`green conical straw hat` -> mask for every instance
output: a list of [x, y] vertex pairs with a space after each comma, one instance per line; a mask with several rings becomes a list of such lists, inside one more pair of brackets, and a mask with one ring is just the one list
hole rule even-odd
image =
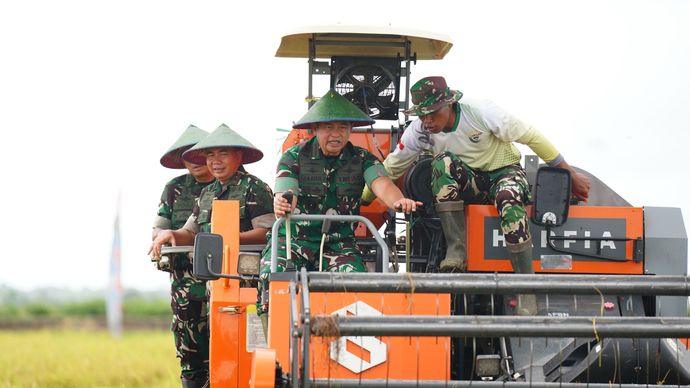
[[311, 129], [314, 123], [343, 121], [351, 123], [353, 127], [363, 126], [372, 124], [376, 121], [372, 119], [355, 105], [332, 89], [331, 89], [313, 105], [303, 117], [298, 122], [293, 125], [293, 129]]
[[206, 164], [206, 160], [205, 151], [214, 148], [227, 147], [236, 148], [242, 150], [243, 154], [242, 164], [252, 163], [262, 159], [263, 153], [248, 141], [223, 123], [218, 128], [183, 154], [183, 159], [196, 164]]
[[165, 167], [173, 169], [180, 169], [185, 168], [182, 158], [182, 153], [183, 153], [208, 135], [209, 133], [193, 125], [189, 125], [189, 126], [161, 158], [160, 163]]

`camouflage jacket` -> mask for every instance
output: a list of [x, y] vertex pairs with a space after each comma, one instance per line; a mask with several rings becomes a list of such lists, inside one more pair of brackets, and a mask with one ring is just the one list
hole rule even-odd
[[214, 199], [227, 200], [238, 200], [240, 207], [240, 231], [244, 232], [259, 227], [270, 228], [274, 220], [273, 211], [273, 195], [269, 186], [258, 178], [240, 169], [224, 186], [217, 180], [207, 186], [201, 193], [197, 202], [192, 211], [192, 216], [197, 227], [196, 231], [211, 232], [211, 223], [212, 203]]
[[203, 188], [209, 184], [208, 182], [204, 183], [197, 182], [195, 178], [190, 174], [184, 174], [173, 179], [166, 184], [161, 196], [158, 212], [158, 216], [170, 221], [170, 226], [163, 229], [178, 229], [182, 227], [192, 213], [193, 208]]
[[[355, 146], [348, 142], [339, 156], [335, 157], [324, 156], [315, 137], [305, 143], [288, 149], [281, 158], [277, 167], [276, 192], [291, 190], [299, 196], [294, 214], [325, 214], [358, 215], [361, 202], [360, 197], [365, 184], [370, 185], [376, 178], [387, 175], [380, 161], [365, 149]], [[321, 221], [296, 221], [291, 223], [291, 234], [294, 239], [316, 242], [321, 240]], [[342, 222], [332, 223], [328, 234], [330, 243], [353, 238], [356, 224]], [[284, 226], [279, 234], [284, 236]]]

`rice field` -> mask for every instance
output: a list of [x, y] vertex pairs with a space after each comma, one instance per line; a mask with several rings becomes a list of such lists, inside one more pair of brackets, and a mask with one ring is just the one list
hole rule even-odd
[[106, 330], [66, 330], [13, 331], [0, 331], [0, 387], [180, 387], [179, 364], [175, 354], [171, 332], [165, 330], [133, 331], [125, 332], [121, 338], [113, 338]]

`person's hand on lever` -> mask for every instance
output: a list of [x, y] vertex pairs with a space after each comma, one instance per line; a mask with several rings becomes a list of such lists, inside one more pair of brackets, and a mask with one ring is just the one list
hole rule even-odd
[[418, 206], [422, 206], [421, 202], [406, 198], [402, 197], [394, 202], [394, 209], [401, 212], [406, 213], [415, 212], [417, 207]]
[[278, 218], [286, 216], [286, 213], [290, 213], [296, 204], [296, 197], [292, 191], [288, 189], [288, 191], [275, 194], [274, 199], [274, 213], [277, 219]]

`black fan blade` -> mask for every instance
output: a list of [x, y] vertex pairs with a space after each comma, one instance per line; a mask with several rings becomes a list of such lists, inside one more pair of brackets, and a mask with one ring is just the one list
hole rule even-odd
[[374, 62], [347, 65], [343, 62], [343, 67], [339, 69], [334, 83], [338, 92], [374, 119], [397, 119], [399, 105], [395, 74], [386, 65]]
[[354, 74], [350, 73], [347, 73], [346, 75], [339, 80], [338, 81], [339, 83], [344, 81], [352, 84], [354, 89], [356, 90], [358, 88], [362, 86], [362, 82], [358, 79], [356, 78]]
[[342, 96], [348, 100], [356, 104], [356, 97], [354, 91], [351, 90], [344, 94]]
[[387, 109], [396, 108], [395, 99], [396, 95], [390, 94], [392, 95], [381, 95], [377, 96], [376, 101], [376, 105], [382, 109], [382, 110]]
[[391, 79], [386, 75], [384, 75], [379, 78], [372, 86], [377, 93], [377, 95], [382, 95], [380, 94], [390, 88], [392, 93], [389, 94], [394, 94], [395, 88], [395, 86], [393, 80]]

